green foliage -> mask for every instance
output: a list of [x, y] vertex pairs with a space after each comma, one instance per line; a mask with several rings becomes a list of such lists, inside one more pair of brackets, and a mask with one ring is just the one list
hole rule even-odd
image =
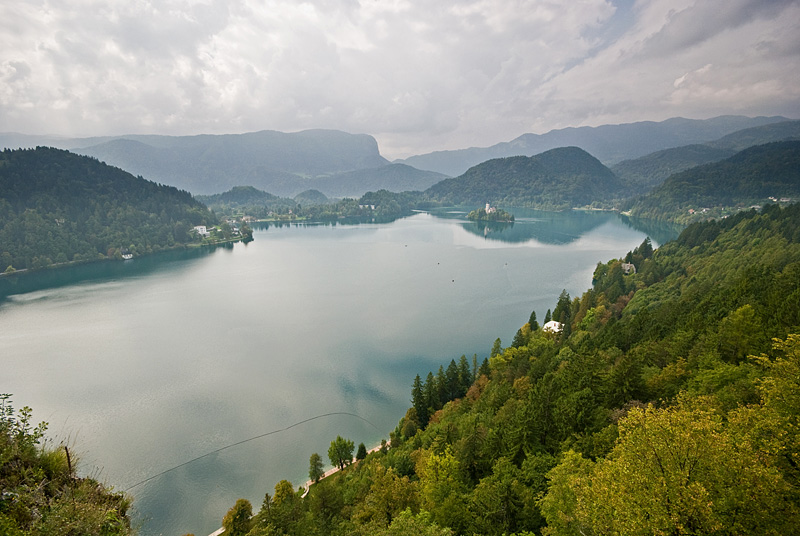
[[340, 468], [341, 469], [350, 464], [353, 458], [354, 444], [352, 440], [342, 438], [340, 435], [335, 440], [331, 442], [328, 452], [328, 456], [331, 464]]
[[474, 221], [506, 222], [514, 222], [514, 215], [499, 208], [493, 208], [488, 211], [484, 208], [481, 208], [476, 210], [470, 211], [467, 215], [467, 219]]
[[222, 526], [225, 530], [225, 534], [231, 536], [244, 536], [249, 532], [251, 527], [252, 507], [250, 502], [245, 499], [238, 499], [233, 507], [225, 515], [222, 522]]
[[442, 528], [432, 521], [429, 513], [423, 511], [416, 515], [412, 513], [411, 509], [406, 509], [399, 514], [386, 529], [376, 531], [369, 533], [378, 536], [452, 536], [453, 532], [447, 528]]
[[555, 469], [549, 475], [553, 484], [543, 502], [553, 534], [573, 534], [577, 531], [599, 534], [785, 534], [800, 522], [791, 487], [780, 472], [765, 460], [749, 441], [743, 441], [729, 430], [713, 408], [713, 400], [698, 399], [679, 399], [677, 406], [663, 409], [654, 408], [634, 409], [619, 423], [620, 437], [614, 449], [605, 459], [594, 463], [576, 460], [574, 455], [565, 459], [566, 466]]
[[0, 155], [0, 257], [4, 266], [12, 266], [16, 269], [38, 269], [61, 263], [116, 258], [125, 252], [139, 255], [184, 245], [197, 240], [191, 232], [194, 225], [210, 225], [216, 223], [215, 216], [187, 192], [150, 182], [90, 158], [55, 149], [39, 147], [31, 150], [3, 151]]
[[92, 478], [77, 478], [67, 461], [65, 447], [52, 448], [45, 445], [43, 439], [48, 424], [42, 423], [34, 427], [31, 421], [32, 411], [26, 406], [15, 415], [9, 394], [0, 395], [0, 517], [0, 533], [9, 535], [44, 536], [55, 534], [73, 534], [107, 536], [128, 535], [132, 534], [127, 513], [131, 501], [121, 493], [114, 493]]
[[309, 479], [314, 482], [319, 482], [320, 478], [324, 475], [324, 467], [323, 462], [321, 457], [318, 453], [314, 453], [310, 456], [309, 465]]
[[197, 196], [197, 199], [205, 203], [217, 214], [227, 217], [241, 217], [246, 216], [266, 221], [287, 222], [307, 221], [322, 222], [336, 222], [388, 221], [411, 214], [413, 209], [426, 207], [426, 202], [419, 192], [392, 193], [386, 190], [365, 193], [360, 199], [346, 198], [339, 200], [329, 200], [322, 194], [316, 195], [311, 191], [304, 192], [293, 199], [279, 197], [247, 186], [234, 188], [221, 194]]
[[528, 321], [529, 325], [531, 331], [535, 331], [539, 329], [539, 325], [538, 324], [535, 310], [533, 311], [532, 311]]

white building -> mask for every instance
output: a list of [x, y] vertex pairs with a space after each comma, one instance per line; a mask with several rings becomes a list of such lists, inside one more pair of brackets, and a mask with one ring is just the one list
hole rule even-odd
[[206, 237], [210, 236], [210, 232], [208, 232], [206, 226], [200, 225], [201, 226], [196, 226], [192, 229], [196, 232], [202, 237]]
[[542, 326], [543, 331], [548, 331], [554, 333], [560, 333], [563, 327], [561, 323], [557, 321], [551, 320]]

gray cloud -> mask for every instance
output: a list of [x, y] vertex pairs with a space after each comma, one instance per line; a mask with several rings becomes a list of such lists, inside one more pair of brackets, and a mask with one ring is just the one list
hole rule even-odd
[[419, 0], [316, 0], [312, 2], [238, 0], [113, 2], [98, 0], [63, 2], [8, 0], [0, 8], [0, 130], [73, 135], [148, 133], [182, 134], [329, 128], [374, 134], [387, 156], [496, 143], [526, 132], [543, 132], [552, 128], [682, 116], [703, 117], [724, 113], [798, 115], [800, 9], [797, 1], [681, 0], [560, 2], [553, 0], [452, 0], [432, 3]]

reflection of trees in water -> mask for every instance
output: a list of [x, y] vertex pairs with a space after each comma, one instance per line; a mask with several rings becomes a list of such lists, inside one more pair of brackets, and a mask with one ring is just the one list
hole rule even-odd
[[351, 225], [368, 224], [372, 223], [381, 224], [391, 223], [409, 215], [401, 215], [397, 216], [377, 216], [347, 217], [332, 219], [304, 220], [296, 221], [289, 220], [283, 221], [273, 221], [255, 222], [251, 224], [252, 229], [267, 230], [271, 228], [280, 228], [296, 226], [323, 226], [334, 227], [340, 225], [346, 226]]
[[139, 257], [132, 261], [105, 261], [61, 267], [0, 277], [0, 304], [11, 295], [21, 294], [89, 282], [101, 283], [125, 277], [148, 275], [159, 271], [186, 269], [191, 265], [188, 261], [205, 257], [211, 254], [218, 248], [233, 249], [233, 243], [162, 252]]
[[621, 221], [626, 225], [632, 228], [648, 235], [654, 243], [660, 245], [677, 238], [685, 226], [679, 224], [631, 217], [620, 215]]
[[513, 243], [525, 242], [533, 239], [543, 243], [561, 245], [570, 243], [599, 226], [614, 219], [615, 215], [610, 213], [569, 211], [561, 212], [552, 212], [536, 211], [528, 209], [513, 209], [516, 221], [510, 224], [496, 224], [488, 225], [483, 221], [479, 226], [472, 223], [462, 225], [467, 231], [490, 239]]
[[[656, 244], [662, 244], [677, 237], [683, 226], [661, 222], [629, 218], [612, 212], [590, 211], [575, 211], [549, 212], [520, 208], [508, 209], [514, 214], [516, 221], [511, 223], [501, 222], [472, 222], [462, 223], [463, 228], [473, 234], [489, 239], [512, 243], [522, 243], [533, 239], [546, 244], [562, 245], [571, 243], [592, 230], [606, 223], [620, 221], [626, 225], [649, 236]], [[465, 211], [450, 208], [432, 212], [438, 218], [464, 220]]]
[[[498, 222], [476, 221], [462, 225], [469, 232], [478, 235], [483, 235], [484, 237], [488, 237], [490, 233], [501, 233], [506, 230], [511, 228], [515, 224], [512, 222]], [[499, 240], [504, 240], [501, 236]]]

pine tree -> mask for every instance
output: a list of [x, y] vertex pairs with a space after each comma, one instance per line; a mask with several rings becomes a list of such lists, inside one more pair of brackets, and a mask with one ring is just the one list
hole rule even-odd
[[530, 329], [531, 331], [535, 331], [539, 329], [539, 323], [538, 325], [535, 309], [531, 314], [529, 320]]
[[424, 389], [419, 375], [416, 375], [412, 389], [412, 404], [416, 411], [418, 419], [422, 428], [423, 428], [427, 425], [429, 418], [428, 410], [429, 402], [426, 398]]

